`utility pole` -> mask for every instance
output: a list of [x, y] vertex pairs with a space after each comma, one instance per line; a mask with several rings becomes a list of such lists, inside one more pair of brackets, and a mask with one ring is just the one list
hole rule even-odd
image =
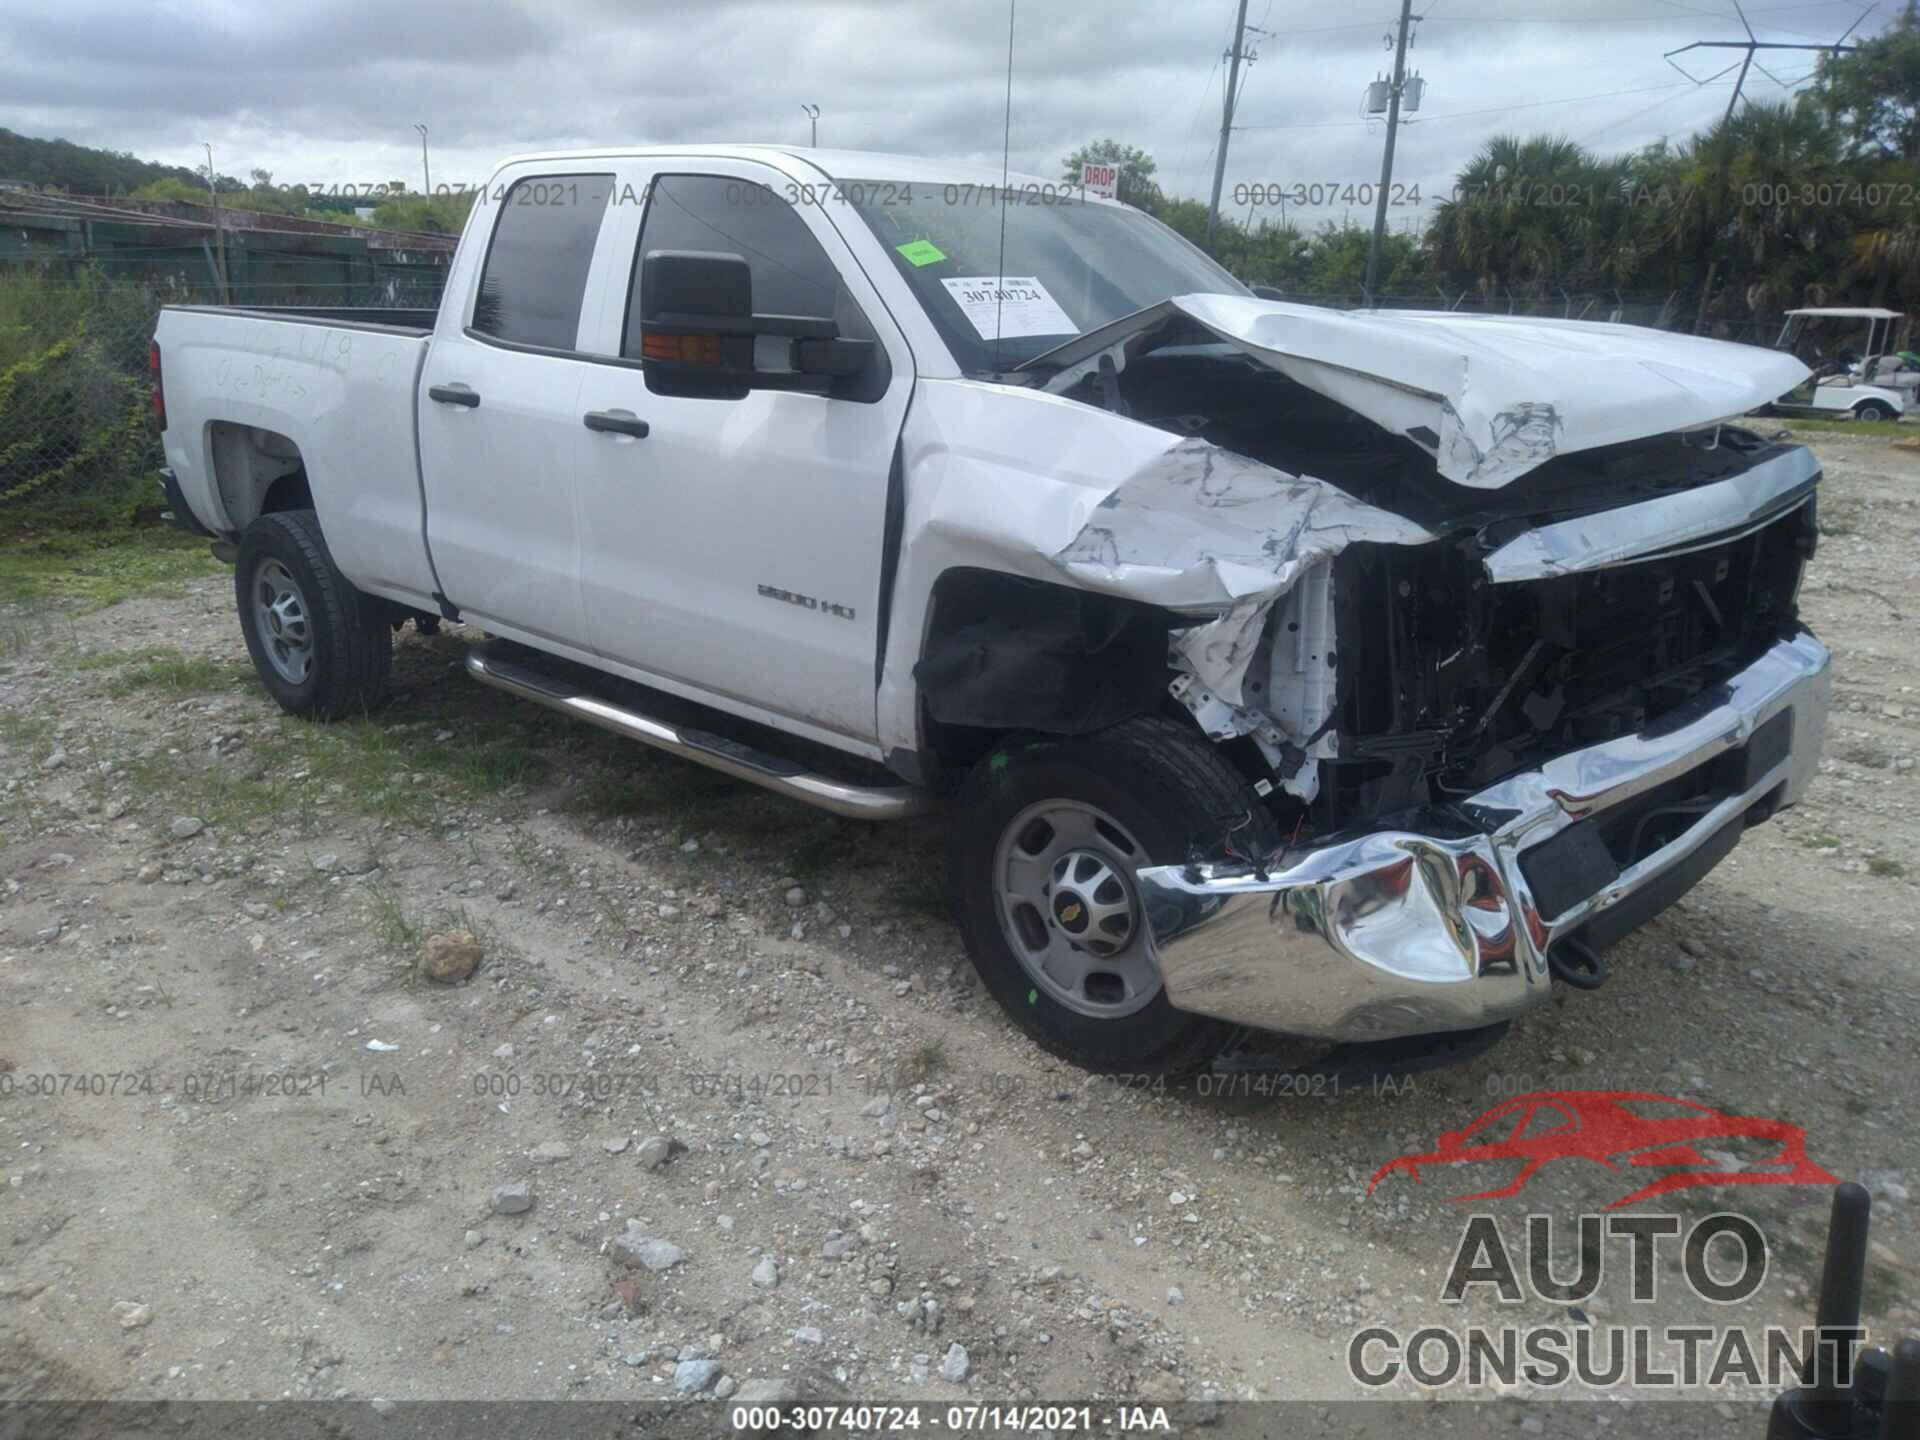
[[1243, 44], [1246, 27], [1247, 0], [1239, 0], [1233, 43], [1229, 55], [1229, 69], [1223, 103], [1223, 120], [1218, 143], [1206, 233], [1206, 247], [1210, 253], [1214, 245], [1220, 201], [1234, 111], [1237, 100], [1238, 74], [1243, 55]]
[[1405, 82], [1405, 57], [1412, 20], [1411, 11], [1412, 0], [1403, 0], [1398, 24], [1393, 75], [1391, 83], [1382, 169], [1363, 288], [1370, 305], [1375, 290], [1386, 219], [1403, 87]]
[[821, 108], [815, 104], [802, 103], [801, 108], [808, 114], [810, 121], [810, 147], [817, 148], [817, 123]]
[[213, 209], [218, 259], [216, 279], [221, 293], [221, 304], [230, 303], [230, 288], [228, 280], [227, 258], [221, 209], [217, 188], [213, 154], [210, 142], [203, 142], [207, 157], [208, 180]]
[[431, 188], [428, 154], [428, 128], [424, 123], [415, 122], [413, 126], [420, 134], [421, 140], [423, 172], [423, 196], [430, 197], [432, 193]]

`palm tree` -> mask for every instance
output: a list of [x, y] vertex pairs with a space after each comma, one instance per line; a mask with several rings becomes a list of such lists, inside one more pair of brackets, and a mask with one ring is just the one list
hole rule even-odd
[[1753, 320], [1767, 312], [1790, 307], [1811, 283], [1836, 281], [1855, 228], [1856, 210], [1837, 132], [1820, 111], [1808, 104], [1752, 104], [1694, 138], [1680, 153], [1684, 202], [1675, 208], [1667, 236], [1680, 252], [1705, 259], [1711, 291], [1716, 270], [1725, 287], [1718, 291], [1723, 319]]
[[1458, 176], [1454, 192], [1440, 204], [1428, 236], [1437, 264], [1457, 281], [1466, 280], [1490, 297], [1503, 290], [1543, 296], [1589, 269], [1594, 237], [1606, 229], [1597, 212], [1616, 202], [1619, 177], [1615, 164], [1599, 162], [1571, 140], [1548, 136], [1497, 136], [1486, 143]]

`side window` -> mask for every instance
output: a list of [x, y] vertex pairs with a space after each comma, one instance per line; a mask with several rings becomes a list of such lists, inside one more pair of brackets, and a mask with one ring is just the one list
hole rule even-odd
[[634, 259], [621, 355], [639, 359], [645, 299], [641, 291], [644, 256], [655, 250], [737, 253], [749, 263], [754, 313], [834, 319], [843, 338], [874, 339], [874, 331], [846, 291], [837, 268], [795, 210], [766, 185], [734, 178], [687, 174], [659, 176], [653, 181]]
[[567, 350], [574, 350], [587, 278], [602, 219], [614, 184], [612, 175], [579, 174], [530, 177], [515, 182], [502, 196], [486, 198], [501, 207], [479, 281], [472, 329], [504, 341]]

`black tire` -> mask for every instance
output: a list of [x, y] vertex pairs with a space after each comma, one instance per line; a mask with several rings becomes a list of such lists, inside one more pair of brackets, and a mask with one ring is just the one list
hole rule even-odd
[[1237, 850], [1269, 850], [1279, 843], [1277, 824], [1247, 782], [1201, 735], [1171, 720], [1133, 719], [1093, 736], [1069, 739], [1018, 739], [1003, 744], [975, 767], [961, 786], [948, 845], [949, 888], [963, 942], [986, 987], [1018, 1025], [1050, 1052], [1090, 1071], [1177, 1075], [1203, 1067], [1235, 1036], [1237, 1027], [1173, 1008], [1162, 989], [1143, 1007], [1121, 1017], [1095, 1017], [1076, 1011], [1037, 986], [1008, 940], [996, 884], [996, 858], [1009, 827], [1035, 804], [1054, 799], [1090, 806], [1112, 817], [1146, 851], [1146, 864], [1178, 863], [1194, 853], [1218, 854], [1232, 831]]
[[[287, 713], [327, 720], [365, 712], [383, 693], [391, 666], [391, 628], [384, 603], [357, 590], [340, 572], [328, 550], [313, 510], [288, 510], [259, 516], [243, 533], [237, 551], [235, 573], [236, 605], [249, 654], [266, 689]], [[274, 658], [275, 639], [258, 603], [265, 573], [289, 577], [303, 602], [306, 665], [300, 676], [283, 673], [286, 649], [280, 662]]]
[[1879, 422], [1896, 420], [1898, 417], [1891, 407], [1880, 401], [1874, 400], [1866, 400], [1855, 405], [1853, 413], [1858, 420]]

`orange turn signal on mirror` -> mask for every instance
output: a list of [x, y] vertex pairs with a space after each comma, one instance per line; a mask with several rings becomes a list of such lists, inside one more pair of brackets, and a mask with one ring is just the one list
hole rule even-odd
[[718, 366], [721, 362], [720, 336], [713, 334], [676, 334], [648, 331], [642, 335], [642, 359], [647, 360]]

